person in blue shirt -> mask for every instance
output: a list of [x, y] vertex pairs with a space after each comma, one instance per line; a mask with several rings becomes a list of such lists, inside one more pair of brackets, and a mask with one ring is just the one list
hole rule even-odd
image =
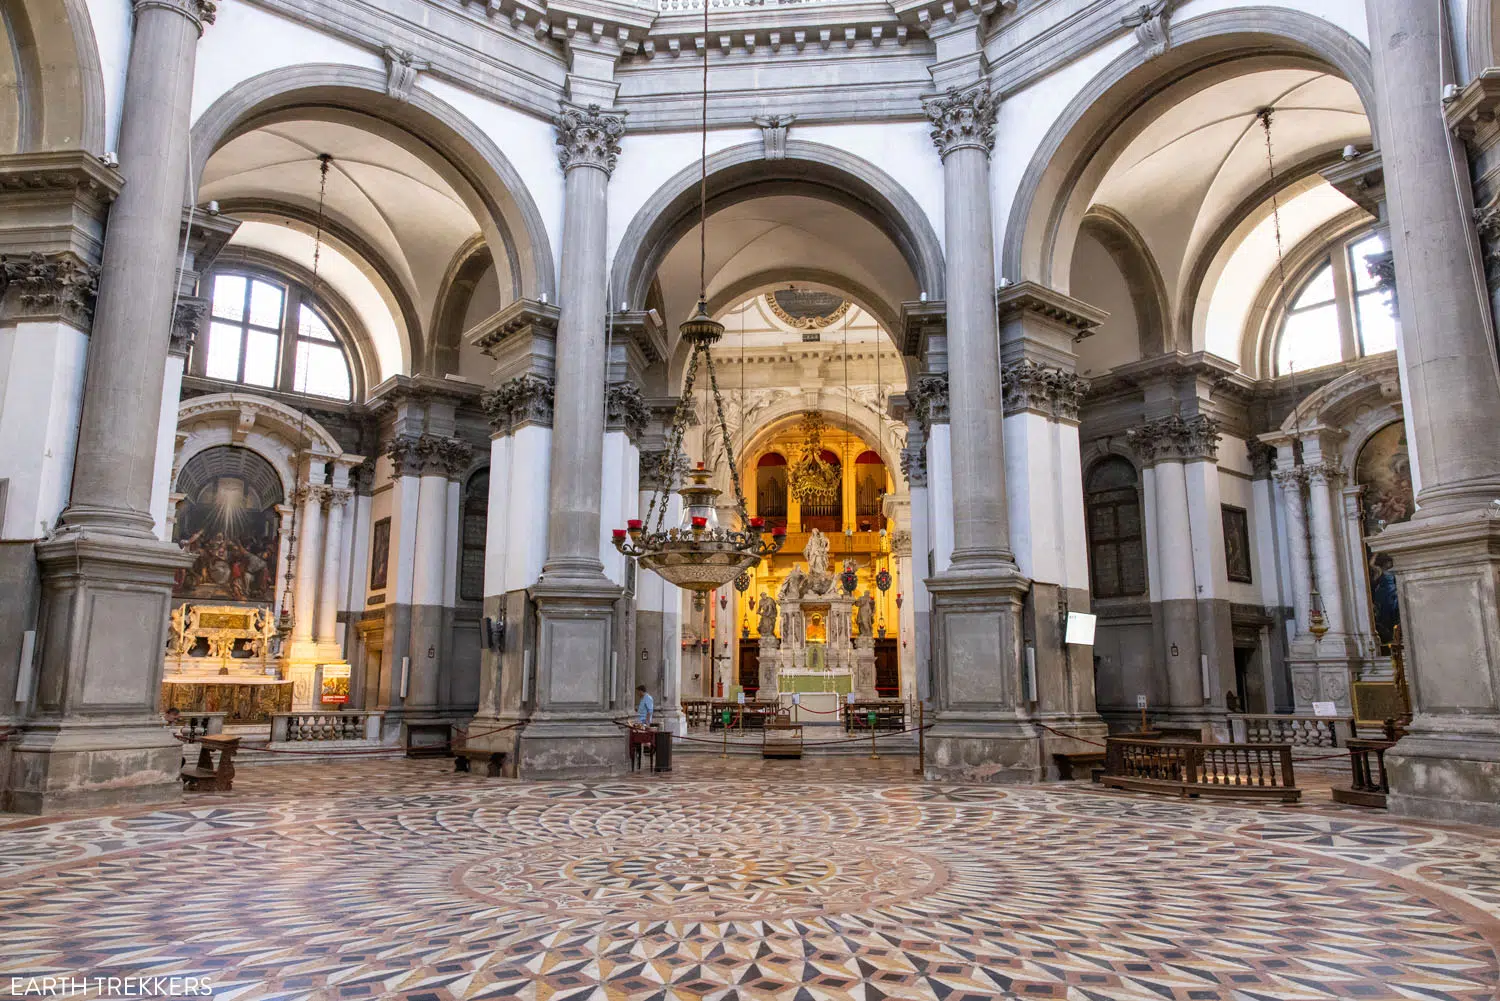
[[653, 722], [654, 710], [654, 702], [644, 685], [636, 685], [636, 693], [638, 698], [637, 715], [637, 725], [642, 726], [649, 726]]

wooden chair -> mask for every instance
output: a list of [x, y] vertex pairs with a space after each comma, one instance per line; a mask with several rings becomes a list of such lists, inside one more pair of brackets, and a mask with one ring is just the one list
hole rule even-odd
[[[185, 791], [210, 791], [227, 792], [232, 790], [232, 782], [235, 772], [233, 761], [241, 740], [239, 736], [203, 735], [198, 738], [200, 753], [196, 766], [182, 768], [181, 775]], [[216, 750], [219, 754], [219, 760], [216, 767], [211, 754]]]

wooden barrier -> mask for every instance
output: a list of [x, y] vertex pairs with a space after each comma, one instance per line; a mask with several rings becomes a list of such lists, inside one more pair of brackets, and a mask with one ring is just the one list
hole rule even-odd
[[1394, 745], [1395, 741], [1354, 739], [1347, 742], [1350, 758], [1352, 779], [1350, 788], [1334, 788], [1331, 792], [1333, 799], [1337, 802], [1360, 806], [1382, 808], [1386, 807], [1389, 788], [1384, 762], [1384, 752]]
[[1109, 787], [1141, 791], [1171, 793], [1186, 797], [1209, 796], [1279, 799], [1285, 802], [1299, 802], [1302, 791], [1296, 787], [1290, 744], [1220, 744], [1108, 737], [1103, 784]]

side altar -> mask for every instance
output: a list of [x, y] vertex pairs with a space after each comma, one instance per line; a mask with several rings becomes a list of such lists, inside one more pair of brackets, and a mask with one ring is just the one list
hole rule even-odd
[[204, 605], [184, 603], [172, 610], [161, 697], [162, 709], [174, 708], [184, 712], [226, 712], [225, 722], [232, 725], [268, 723], [273, 713], [292, 711], [293, 683], [284, 679], [273, 653], [278, 635], [273, 613], [266, 607], [238, 605]]
[[[867, 592], [858, 598], [843, 592], [831, 570], [828, 539], [815, 528], [803, 553], [807, 566], [795, 565], [774, 598], [764, 593], [758, 601], [760, 698], [765, 699], [781, 693], [854, 693], [859, 700], [877, 698], [873, 629], [874, 601]], [[860, 634], [853, 635], [857, 620]]]

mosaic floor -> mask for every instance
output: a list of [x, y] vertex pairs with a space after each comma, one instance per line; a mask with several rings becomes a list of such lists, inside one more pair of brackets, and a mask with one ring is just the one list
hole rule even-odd
[[243, 768], [232, 796], [192, 798], [179, 808], [0, 823], [0, 993], [18, 976], [206, 976], [216, 998], [603, 999], [789, 999], [793, 1001], [1026, 998], [1089, 1001], [1254, 1001], [1404, 999], [1491, 1001], [1500, 985], [1500, 832], [1392, 822], [1382, 815], [1335, 809], [1208, 805], [1117, 794], [1079, 785], [1002, 789], [917, 783], [909, 760], [762, 762], [692, 759], [675, 774], [596, 783], [519, 784], [447, 772], [448, 762], [389, 761]]

